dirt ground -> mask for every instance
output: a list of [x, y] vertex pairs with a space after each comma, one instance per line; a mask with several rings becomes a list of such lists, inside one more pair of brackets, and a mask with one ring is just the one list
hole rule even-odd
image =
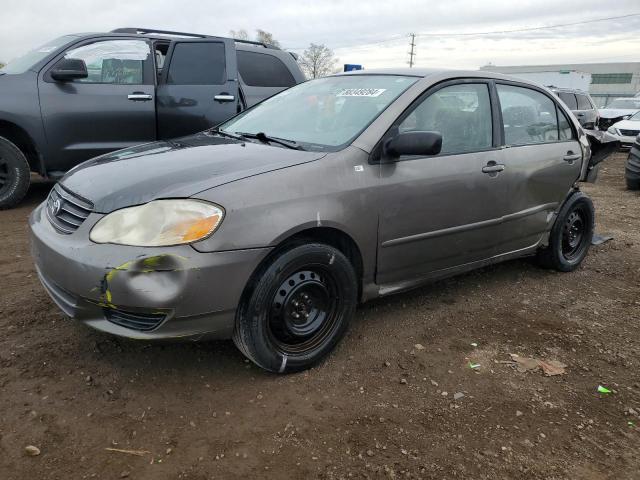
[[[27, 214], [45, 197], [50, 185], [36, 184], [23, 207], [0, 215], [0, 479], [209, 479], [302, 478], [640, 479], [640, 194], [624, 190], [622, 153], [606, 162], [597, 185], [583, 188], [595, 199], [598, 232], [614, 235], [614, 240], [592, 249], [583, 266], [575, 273], [563, 274], [542, 270], [525, 260], [510, 262], [361, 306], [347, 338], [327, 361], [309, 372], [287, 376], [268, 375], [246, 361], [230, 342], [155, 344], [126, 341], [97, 333], [63, 316], [41, 289], [30, 260], [27, 235]], [[511, 353], [543, 360], [558, 360], [567, 365], [565, 375], [545, 376], [539, 371], [521, 372], [508, 363]], [[39, 447], [40, 456], [27, 456], [25, 446]], [[108, 449], [140, 450], [140, 456]], [[609, 394], [597, 394], [599, 384], [613, 391]]]

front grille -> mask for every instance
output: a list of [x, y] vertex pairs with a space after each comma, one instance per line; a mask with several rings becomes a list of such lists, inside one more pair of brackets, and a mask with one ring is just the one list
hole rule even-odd
[[65, 189], [57, 183], [51, 191], [47, 200], [47, 205], [46, 209], [47, 217], [56, 230], [64, 234], [70, 234], [77, 230], [94, 208], [92, 203]]
[[622, 136], [632, 136], [634, 137], [640, 134], [640, 130], [630, 130], [620, 129], [620, 132]]
[[104, 308], [105, 317], [110, 322], [123, 327], [140, 331], [148, 331], [155, 328], [166, 318], [166, 314], [162, 313], [134, 313], [112, 308]]

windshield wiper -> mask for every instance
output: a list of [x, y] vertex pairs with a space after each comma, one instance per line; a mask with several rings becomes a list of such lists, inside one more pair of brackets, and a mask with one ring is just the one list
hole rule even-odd
[[284, 139], [276, 137], [267, 136], [264, 132], [252, 133], [238, 132], [234, 132], [243, 137], [256, 139], [264, 143], [273, 143], [278, 144], [290, 149], [299, 150], [304, 150], [303, 146], [297, 145], [296, 141]]
[[218, 135], [227, 137], [239, 140], [243, 140], [243, 136], [229, 132], [221, 130], [218, 128], [215, 128], [208, 130], [211, 133], [218, 134]]

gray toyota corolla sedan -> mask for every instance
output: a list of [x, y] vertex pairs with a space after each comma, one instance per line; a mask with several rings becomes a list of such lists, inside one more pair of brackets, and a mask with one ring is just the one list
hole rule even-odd
[[32, 250], [42, 284], [63, 312], [101, 331], [135, 339], [232, 338], [241, 351], [259, 366], [274, 372], [290, 372], [310, 367], [333, 349], [344, 334], [357, 303], [497, 262], [532, 254], [545, 266], [568, 272], [576, 268], [588, 252], [595, 216], [591, 200], [578, 190], [578, 184], [598, 173], [589, 140], [572, 114], [551, 92], [534, 84], [487, 72], [402, 70], [349, 73], [310, 81], [276, 95], [210, 131], [172, 141], [155, 142], [99, 157], [74, 168], [52, 189], [49, 198], [31, 214]]

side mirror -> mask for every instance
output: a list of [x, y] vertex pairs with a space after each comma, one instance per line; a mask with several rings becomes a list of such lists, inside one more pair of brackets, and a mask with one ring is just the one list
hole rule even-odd
[[435, 155], [441, 152], [442, 144], [442, 136], [439, 132], [429, 131], [411, 131], [398, 134], [385, 142], [384, 151], [387, 156], [393, 158], [397, 158], [403, 155]]
[[88, 71], [84, 60], [69, 58], [65, 58], [58, 62], [51, 72], [51, 76], [54, 80], [62, 82], [71, 81], [77, 79], [88, 78]]

